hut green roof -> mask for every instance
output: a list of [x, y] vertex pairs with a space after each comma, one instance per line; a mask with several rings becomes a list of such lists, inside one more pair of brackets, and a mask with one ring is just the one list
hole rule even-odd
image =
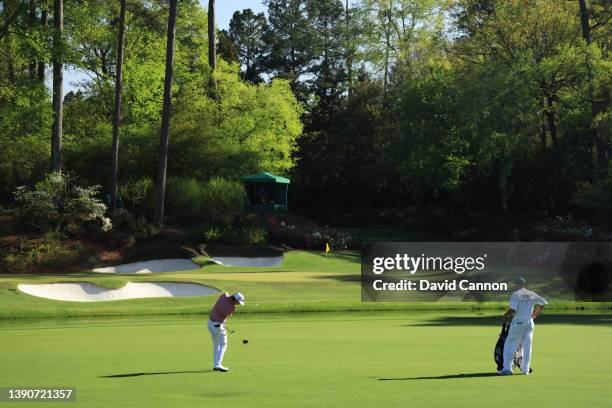
[[241, 177], [240, 180], [244, 182], [259, 182], [274, 183], [291, 184], [289, 179], [266, 172], [257, 173]]

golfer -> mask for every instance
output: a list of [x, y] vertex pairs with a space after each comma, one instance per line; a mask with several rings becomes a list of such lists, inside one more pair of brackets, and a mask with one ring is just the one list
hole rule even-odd
[[211, 334], [213, 346], [213, 371], [226, 372], [230, 370], [222, 365], [223, 356], [227, 348], [227, 332], [226, 321], [235, 311], [236, 305], [244, 305], [244, 295], [238, 292], [230, 296], [228, 293], [222, 294], [216, 302], [210, 313], [208, 323], [208, 329]]
[[505, 341], [503, 357], [504, 361], [502, 375], [513, 375], [512, 368], [514, 354], [521, 344], [523, 348], [523, 357], [520, 369], [523, 375], [528, 375], [530, 371], [530, 364], [534, 325], [534, 320], [542, 311], [548, 302], [534, 292], [526, 289], [526, 281], [523, 277], [518, 277], [513, 280], [516, 291], [511, 295], [510, 302], [510, 306], [503, 315], [506, 321], [512, 317], [509, 333]]

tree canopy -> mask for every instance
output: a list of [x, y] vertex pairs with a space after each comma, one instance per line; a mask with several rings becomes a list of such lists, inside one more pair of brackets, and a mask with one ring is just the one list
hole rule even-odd
[[[215, 178], [237, 179], [241, 175], [264, 170], [292, 176], [292, 199], [306, 210], [323, 202], [334, 210], [349, 207], [442, 207], [455, 212], [537, 211], [560, 214], [580, 210], [585, 216], [610, 212], [602, 193], [609, 184], [612, 66], [610, 57], [612, 6], [604, 0], [263, 0], [267, 14], [237, 9], [227, 29], [217, 33], [215, 45], [209, 44], [207, 13], [196, 0], [178, 0], [168, 164], [169, 177], [190, 177], [204, 184]], [[63, 167], [87, 184], [99, 184], [106, 193], [111, 178], [110, 155], [120, 9], [120, 1], [64, 1], [64, 31], [58, 44], [51, 1], [6, 1], [0, 2], [0, 120], [0, 199], [9, 203], [17, 185], [34, 185], [48, 169], [53, 112], [48, 82], [54, 53], [60, 52], [63, 65], [88, 75], [76, 89], [65, 96], [63, 126]], [[165, 74], [167, 1], [128, 1], [126, 13], [118, 177], [120, 188], [154, 177]], [[214, 71], [208, 58], [211, 45], [219, 52]]]

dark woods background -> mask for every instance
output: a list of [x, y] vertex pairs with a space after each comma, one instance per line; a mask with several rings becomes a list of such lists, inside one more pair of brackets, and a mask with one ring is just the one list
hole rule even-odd
[[245, 78], [260, 72], [260, 77], [281, 76], [288, 78], [298, 99], [306, 104], [305, 135], [299, 139], [294, 172], [296, 203], [311, 206], [329, 205], [334, 208], [414, 207], [426, 210], [443, 208], [451, 212], [521, 212], [544, 211], [558, 214], [581, 210], [583, 215], [606, 215], [611, 207], [594, 204], [611, 199], [597, 195], [612, 187], [608, 178], [609, 118], [609, 4], [595, 2], [587, 4], [588, 21], [581, 21], [579, 1], [478, 1], [458, 2], [422, 1], [366, 1], [343, 7], [338, 1], [270, 2], [267, 28], [263, 16], [236, 13], [228, 36], [239, 50], [249, 49], [240, 36], [238, 26], [249, 24], [264, 26], [259, 47], [238, 54], [243, 67], [249, 63]]

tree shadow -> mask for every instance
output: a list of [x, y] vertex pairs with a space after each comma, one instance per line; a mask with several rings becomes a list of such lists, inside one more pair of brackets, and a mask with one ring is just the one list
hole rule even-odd
[[145, 376], [160, 375], [183, 374], [194, 374], [199, 373], [212, 372], [212, 370], [187, 370], [185, 371], [176, 371], [154, 372], [141, 372], [135, 373], [115, 374], [96, 377], [99, 378], [121, 378], [134, 377]]
[[[591, 325], [612, 325], [612, 314], [584, 314], [580, 313], [572, 314], [545, 314], [545, 312], [535, 320], [536, 325], [543, 324], [568, 324]], [[421, 323], [410, 324], [406, 326], [478, 326], [482, 325], [501, 326], [501, 316], [437, 316], [429, 320]]]
[[482, 372], [480, 373], [454, 374], [452, 375], [430, 376], [416, 377], [394, 378], [377, 378], [378, 381], [398, 381], [421, 380], [436, 380], [451, 379], [472, 378], [491, 377], [495, 377], [499, 374], [492, 372]]

